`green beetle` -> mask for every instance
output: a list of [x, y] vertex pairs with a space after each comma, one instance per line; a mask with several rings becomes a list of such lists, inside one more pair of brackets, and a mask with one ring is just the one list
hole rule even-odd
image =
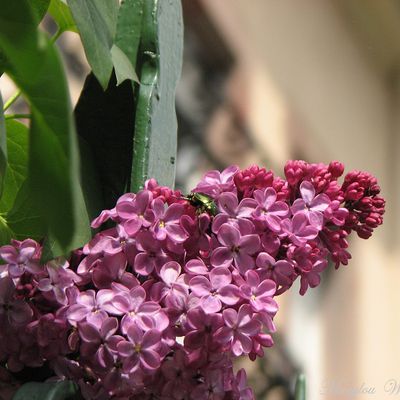
[[211, 197], [205, 194], [196, 192], [193, 192], [184, 198], [189, 201], [192, 206], [196, 207], [198, 213], [203, 213], [205, 212], [213, 216], [214, 216], [218, 213], [218, 209], [217, 206], [214, 201]]

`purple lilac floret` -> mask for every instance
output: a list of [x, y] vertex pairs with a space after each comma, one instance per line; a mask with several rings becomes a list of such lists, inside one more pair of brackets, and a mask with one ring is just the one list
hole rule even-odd
[[245, 370], [234, 372], [233, 359], [243, 355], [253, 360], [264, 355], [264, 349], [273, 345], [274, 317], [278, 310], [277, 296], [285, 292], [299, 279], [301, 295], [319, 285], [322, 273], [331, 261], [336, 268], [349, 262], [348, 237], [353, 230], [362, 238], [368, 238], [383, 221], [385, 203], [375, 178], [368, 173], [355, 171], [346, 175], [342, 184], [338, 182], [344, 171], [342, 163], [312, 164], [301, 161], [289, 161], [285, 167], [286, 180], [263, 168], [254, 165], [242, 171], [234, 165], [221, 172], [207, 172], [192, 193], [207, 195], [217, 208], [217, 215], [209, 214], [176, 191], [158, 185], [154, 179], [147, 181], [144, 189], [136, 194], [124, 194], [113, 209], [103, 211], [92, 223], [92, 227], [100, 229], [105, 222], [114, 226], [100, 232], [81, 249], [74, 251], [69, 259], [58, 259], [42, 265], [40, 244], [30, 239], [0, 247], [0, 366], [11, 380], [13, 375], [27, 367], [49, 367], [59, 379], [70, 379], [77, 382], [85, 399], [142, 399], [161, 398], [167, 400], [253, 400], [255, 395], [248, 386]]

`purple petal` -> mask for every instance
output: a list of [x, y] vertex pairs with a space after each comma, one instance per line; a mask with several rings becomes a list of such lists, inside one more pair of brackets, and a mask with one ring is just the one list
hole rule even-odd
[[257, 206], [257, 202], [253, 199], [248, 198], [244, 198], [240, 203], [238, 207], [237, 216], [243, 218], [250, 218], [253, 212]]
[[223, 310], [223, 317], [225, 324], [226, 325], [231, 328], [234, 328], [236, 325], [238, 321], [238, 317], [237, 313], [234, 309], [230, 308]]
[[268, 214], [265, 215], [265, 220], [268, 227], [272, 231], [277, 233], [281, 231], [282, 222], [280, 218], [274, 215]]
[[185, 231], [180, 225], [176, 224], [170, 224], [170, 223], [166, 225], [166, 231], [168, 235], [171, 239], [177, 243], [183, 243], [187, 238], [188, 237]]
[[154, 269], [154, 258], [150, 257], [148, 254], [143, 252], [136, 255], [133, 266], [135, 271], [141, 275], [146, 276], [150, 274]]
[[233, 256], [232, 252], [228, 249], [224, 247], [219, 247], [212, 252], [210, 260], [211, 264], [215, 267], [229, 267], [231, 264], [233, 260]]
[[222, 225], [218, 232], [218, 238], [219, 242], [225, 246], [230, 247], [235, 246], [239, 243], [240, 237], [241, 236], [239, 230], [232, 226], [227, 223], [227, 224]]
[[229, 284], [221, 288], [218, 293], [218, 296], [222, 302], [228, 305], [233, 305], [237, 303], [239, 301], [240, 297], [240, 291], [238, 287], [234, 285]]
[[310, 224], [314, 227], [319, 230], [322, 230], [323, 224], [323, 215], [321, 212], [317, 211], [310, 211], [308, 215]]
[[252, 349], [252, 341], [249, 337], [238, 332], [237, 332], [233, 341], [232, 346], [232, 351], [235, 356], [239, 356], [244, 353], [245, 354], [249, 354]]
[[204, 346], [205, 339], [205, 335], [203, 331], [199, 331], [197, 330], [195, 331], [191, 331], [185, 335], [184, 342], [184, 346], [190, 349], [196, 349], [201, 347]]
[[160, 306], [159, 303], [152, 301], [147, 301], [149, 302], [145, 302], [142, 304], [140, 306], [137, 310], [137, 313], [149, 314], [153, 314], [159, 311], [160, 310]]
[[331, 202], [330, 198], [325, 194], [318, 194], [313, 200], [310, 205], [310, 209], [312, 209], [314, 211], [318, 211], [322, 212], [326, 210], [330, 204]]
[[119, 315], [120, 315], [124, 313], [127, 313], [131, 311], [131, 305], [130, 298], [125, 295], [121, 294], [117, 294], [113, 299], [111, 303], [115, 310], [114, 314]]
[[98, 329], [89, 323], [84, 322], [78, 325], [80, 337], [86, 342], [91, 343], [100, 343], [101, 338]]
[[158, 330], [154, 329], [152, 329], [144, 333], [142, 341], [142, 349], [151, 349], [159, 346], [161, 339], [161, 334]]
[[289, 207], [286, 203], [278, 201], [278, 202], [275, 203], [269, 208], [268, 213], [274, 215], [278, 216], [283, 217], [287, 216], [289, 212]]
[[266, 188], [263, 194], [264, 198], [263, 199], [263, 207], [267, 210], [269, 210], [272, 205], [276, 202], [276, 198], [277, 198], [275, 189], [270, 187], [268, 188]]
[[129, 373], [134, 370], [137, 370], [140, 360], [139, 356], [137, 353], [133, 353], [132, 355], [127, 358], [123, 361], [123, 371], [127, 373]]
[[253, 269], [255, 264], [254, 258], [249, 255], [241, 252], [236, 255], [235, 259], [235, 263], [240, 272], [240, 273], [245, 274], [249, 269]]
[[200, 305], [204, 311], [205, 312], [209, 314], [214, 313], [220, 311], [222, 307], [222, 303], [221, 302], [217, 296], [208, 295], [201, 298]]
[[145, 300], [146, 296], [146, 292], [144, 288], [140, 286], [139, 286], [132, 288], [129, 293], [129, 298], [131, 305], [131, 310], [137, 310], [137, 309]]
[[257, 297], [264, 296], [272, 297], [275, 294], [276, 290], [276, 286], [275, 282], [269, 279], [265, 279], [257, 288], [257, 289], [255, 293]]
[[300, 192], [303, 199], [307, 205], [310, 205], [315, 196], [315, 189], [312, 183], [308, 181], [303, 181], [300, 186]]
[[230, 284], [231, 280], [232, 280], [232, 276], [230, 272], [227, 268], [223, 267], [217, 267], [213, 269], [212, 269], [209, 275], [210, 282], [213, 289], [219, 289], [229, 284]]
[[143, 333], [142, 330], [135, 325], [131, 325], [133, 326], [130, 326], [127, 332], [127, 335], [129, 339], [133, 344], [137, 344], [141, 343], [143, 337]]
[[260, 331], [261, 327], [261, 325], [260, 321], [254, 319], [250, 321], [243, 325], [240, 325], [240, 332], [245, 333], [243, 334], [249, 335], [251, 336], [256, 334]]
[[0, 257], [7, 263], [18, 263], [18, 255], [17, 251], [13, 246], [9, 245], [5, 245], [5, 246], [0, 247]]
[[303, 212], [307, 210], [308, 209], [306, 204], [303, 199], [296, 199], [293, 203], [290, 209], [293, 215], [299, 212]]
[[227, 327], [223, 327], [219, 329], [218, 330], [215, 334], [215, 338], [218, 342], [223, 343], [227, 343], [232, 340], [233, 336], [233, 334], [232, 329], [231, 329]]
[[129, 236], [134, 236], [140, 229], [142, 225], [142, 220], [139, 218], [135, 216], [132, 216], [134, 217], [122, 223], [125, 230]]
[[134, 345], [130, 342], [123, 340], [125, 341], [120, 341], [117, 345], [117, 349], [119, 354], [124, 357], [128, 357], [134, 354], [135, 350]]
[[222, 214], [223, 213], [227, 214], [230, 216], [235, 216], [236, 214], [236, 209], [238, 205], [238, 201], [237, 196], [232, 193], [228, 192], [226, 193], [222, 193], [219, 198], [218, 201], [218, 206]]
[[[260, 279], [258, 273], [252, 270], [246, 272], [246, 280], [248, 284], [250, 287], [255, 288], [260, 284]], [[257, 258], [258, 260], [258, 257]]]
[[293, 228], [292, 232], [296, 234], [300, 232], [307, 226], [308, 222], [308, 220], [305, 214], [303, 213], [298, 213], [292, 217], [292, 224]]
[[112, 355], [106, 346], [102, 345], [98, 348], [98, 349], [95, 355], [95, 359], [101, 367], [106, 368], [112, 365], [114, 360], [113, 359]]
[[208, 273], [208, 269], [206, 265], [204, 264], [203, 260], [202, 260], [198, 258], [190, 260], [186, 263], [185, 267], [185, 271], [191, 274], [198, 275], [205, 275]]
[[253, 254], [257, 251], [259, 250], [260, 244], [260, 239], [258, 235], [252, 234], [250, 235], [246, 235], [241, 237], [239, 242], [240, 250], [248, 254]]
[[119, 326], [118, 321], [116, 318], [112, 317], [113, 318], [108, 318], [103, 321], [100, 331], [100, 333], [103, 339], [106, 340], [114, 334], [117, 330]]
[[89, 311], [86, 306], [79, 304], [74, 304], [68, 309], [67, 316], [68, 320], [76, 321], [80, 321], [84, 319], [88, 313]]
[[152, 200], [153, 196], [152, 194], [153, 193], [148, 190], [142, 190], [137, 193], [137, 194], [134, 201], [137, 208], [136, 212], [140, 215], [144, 215], [145, 212], [149, 204]]
[[210, 282], [206, 277], [202, 276], [196, 276], [190, 280], [190, 288], [195, 295], [200, 297], [209, 295], [210, 292], [212, 288]]
[[247, 304], [243, 304], [245, 305], [240, 306], [238, 313], [238, 318], [237, 316], [239, 326], [246, 324], [247, 322], [251, 320], [252, 314], [251, 307]]
[[261, 268], [265, 268], [270, 266], [274, 264], [275, 263], [275, 259], [269, 254], [264, 252], [260, 253], [259, 253], [257, 257], [256, 262], [257, 267]]
[[161, 360], [160, 355], [156, 351], [150, 350], [142, 350], [140, 359], [144, 367], [150, 370], [154, 370], [156, 369], [160, 366]]
[[160, 271], [160, 276], [163, 281], [169, 286], [176, 281], [181, 272], [181, 267], [178, 263], [174, 261], [170, 261], [163, 266]]
[[179, 223], [180, 218], [183, 214], [184, 210], [184, 206], [181, 204], [175, 203], [168, 207], [166, 211], [163, 219], [165, 222], [172, 223]]

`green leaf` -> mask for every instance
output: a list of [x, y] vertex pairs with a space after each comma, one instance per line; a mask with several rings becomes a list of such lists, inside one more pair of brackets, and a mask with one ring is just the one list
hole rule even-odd
[[112, 46], [116, 27], [118, 12], [118, 0], [67, 0], [73, 16], [80, 33], [87, 59], [94, 73], [104, 90], [107, 88], [113, 67], [110, 50]]
[[175, 166], [177, 139], [177, 125], [175, 109], [175, 95], [176, 85], [180, 75], [182, 60], [183, 38], [183, 28], [181, 4], [179, 0], [162, 1], [158, 0], [149, 0], [144, 2], [144, 15], [140, 53], [138, 62], [141, 66], [140, 73], [140, 84], [136, 113], [133, 162], [132, 169], [131, 190], [136, 191], [143, 187], [145, 180], [151, 177], [157, 179], [160, 184], [173, 187], [175, 178]]
[[[75, 235], [83, 232], [76, 232], [76, 210], [84, 208], [77, 204], [79, 186], [78, 171], [79, 165], [75, 131], [71, 113], [69, 96], [65, 76], [57, 50], [41, 32], [36, 29], [37, 24], [26, 0], [12, 1], [0, 0], [0, 46], [11, 65], [6, 71], [22, 91], [30, 104], [32, 115], [30, 133], [29, 164], [29, 194], [38, 206], [42, 218], [51, 233], [57, 240], [64, 251], [68, 251]], [[90, 230], [88, 226], [85, 235], [90, 238]], [[26, 231], [15, 231], [16, 234], [26, 234]]]
[[32, 382], [26, 383], [20, 387], [14, 396], [13, 395], [13, 400], [72, 400], [76, 399], [77, 400], [82, 398], [79, 393], [78, 388], [76, 384], [70, 381], [60, 381], [62, 382], [46, 383]]
[[0, 197], [2, 193], [4, 185], [4, 180], [6, 172], [7, 166], [7, 151], [6, 130], [5, 121], [3, 113], [3, 103], [2, 98], [0, 93]]
[[45, 15], [47, 11], [49, 6], [50, 0], [29, 0], [29, 3], [35, 18], [39, 23], [42, 20]]
[[111, 49], [111, 54], [116, 76], [117, 80], [117, 85], [120, 85], [124, 81], [128, 79], [136, 82], [140, 82], [139, 81], [133, 66], [129, 59], [126, 55], [119, 47], [114, 44]]
[[58, 26], [61, 32], [67, 31], [71, 31], [77, 33], [78, 33], [78, 29], [73, 18], [70, 10], [67, 4], [66, 4], [61, 0], [51, 0], [50, 5], [48, 11], [51, 16], [54, 20]]
[[295, 400], [306, 400], [306, 385], [305, 378], [304, 374], [299, 374], [296, 381], [295, 390]]
[[[90, 215], [94, 218], [101, 210], [114, 207], [118, 198], [129, 189], [130, 171], [132, 163], [132, 147], [134, 131], [134, 95], [131, 81], [126, 81], [119, 86], [115, 86], [116, 80], [113, 74], [108, 90], [104, 91], [92, 73], [87, 77], [80, 97], [75, 110], [77, 131], [80, 138], [80, 146], [83, 171], [82, 175], [84, 179], [82, 181], [85, 197], [95, 194], [93, 187], [99, 187], [100, 193], [95, 196], [102, 203]], [[89, 157], [93, 160], [93, 171], [98, 173], [97, 179], [87, 168], [84, 162]], [[98, 185], [86, 180], [90, 175], [93, 180], [98, 180]], [[87, 203], [94, 204], [93, 200], [89, 198]]]
[[117, 28], [114, 43], [123, 51], [130, 61], [134, 68], [136, 65], [137, 55], [140, 41], [143, 19], [143, 8], [144, 0], [122, 0], [119, 10], [118, 15]]
[[15, 120], [6, 120], [7, 140], [7, 150], [8, 154], [7, 167], [4, 179], [4, 190], [0, 202], [0, 214], [9, 211], [13, 205], [17, 194], [27, 176], [28, 152], [28, 128], [23, 124]]
[[9, 244], [12, 237], [14, 237], [14, 233], [12, 231], [9, 227], [6, 220], [0, 215], [0, 243], [1, 245], [5, 244]]
[[14, 204], [11, 210], [7, 214], [6, 219], [6, 223], [13, 233], [13, 237], [19, 240], [23, 240], [27, 238], [31, 238], [37, 241], [41, 241], [45, 236], [47, 232], [47, 228], [40, 211], [40, 207], [32, 195], [32, 183], [28, 178], [22, 185], [16, 196]]

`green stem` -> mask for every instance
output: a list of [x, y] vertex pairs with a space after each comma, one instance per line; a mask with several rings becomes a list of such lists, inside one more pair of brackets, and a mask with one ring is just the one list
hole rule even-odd
[[50, 39], [50, 43], [53, 44], [57, 41], [57, 39], [61, 36], [64, 31], [65, 30], [63, 30], [59, 28], [58, 29], [54, 35]]
[[29, 119], [31, 118], [31, 114], [7, 114], [5, 115], [4, 116], [5, 120], [12, 119], [20, 119], [22, 118]]
[[3, 111], [5, 111], [18, 99], [21, 94], [21, 90], [17, 90], [6, 102], [4, 105]]

